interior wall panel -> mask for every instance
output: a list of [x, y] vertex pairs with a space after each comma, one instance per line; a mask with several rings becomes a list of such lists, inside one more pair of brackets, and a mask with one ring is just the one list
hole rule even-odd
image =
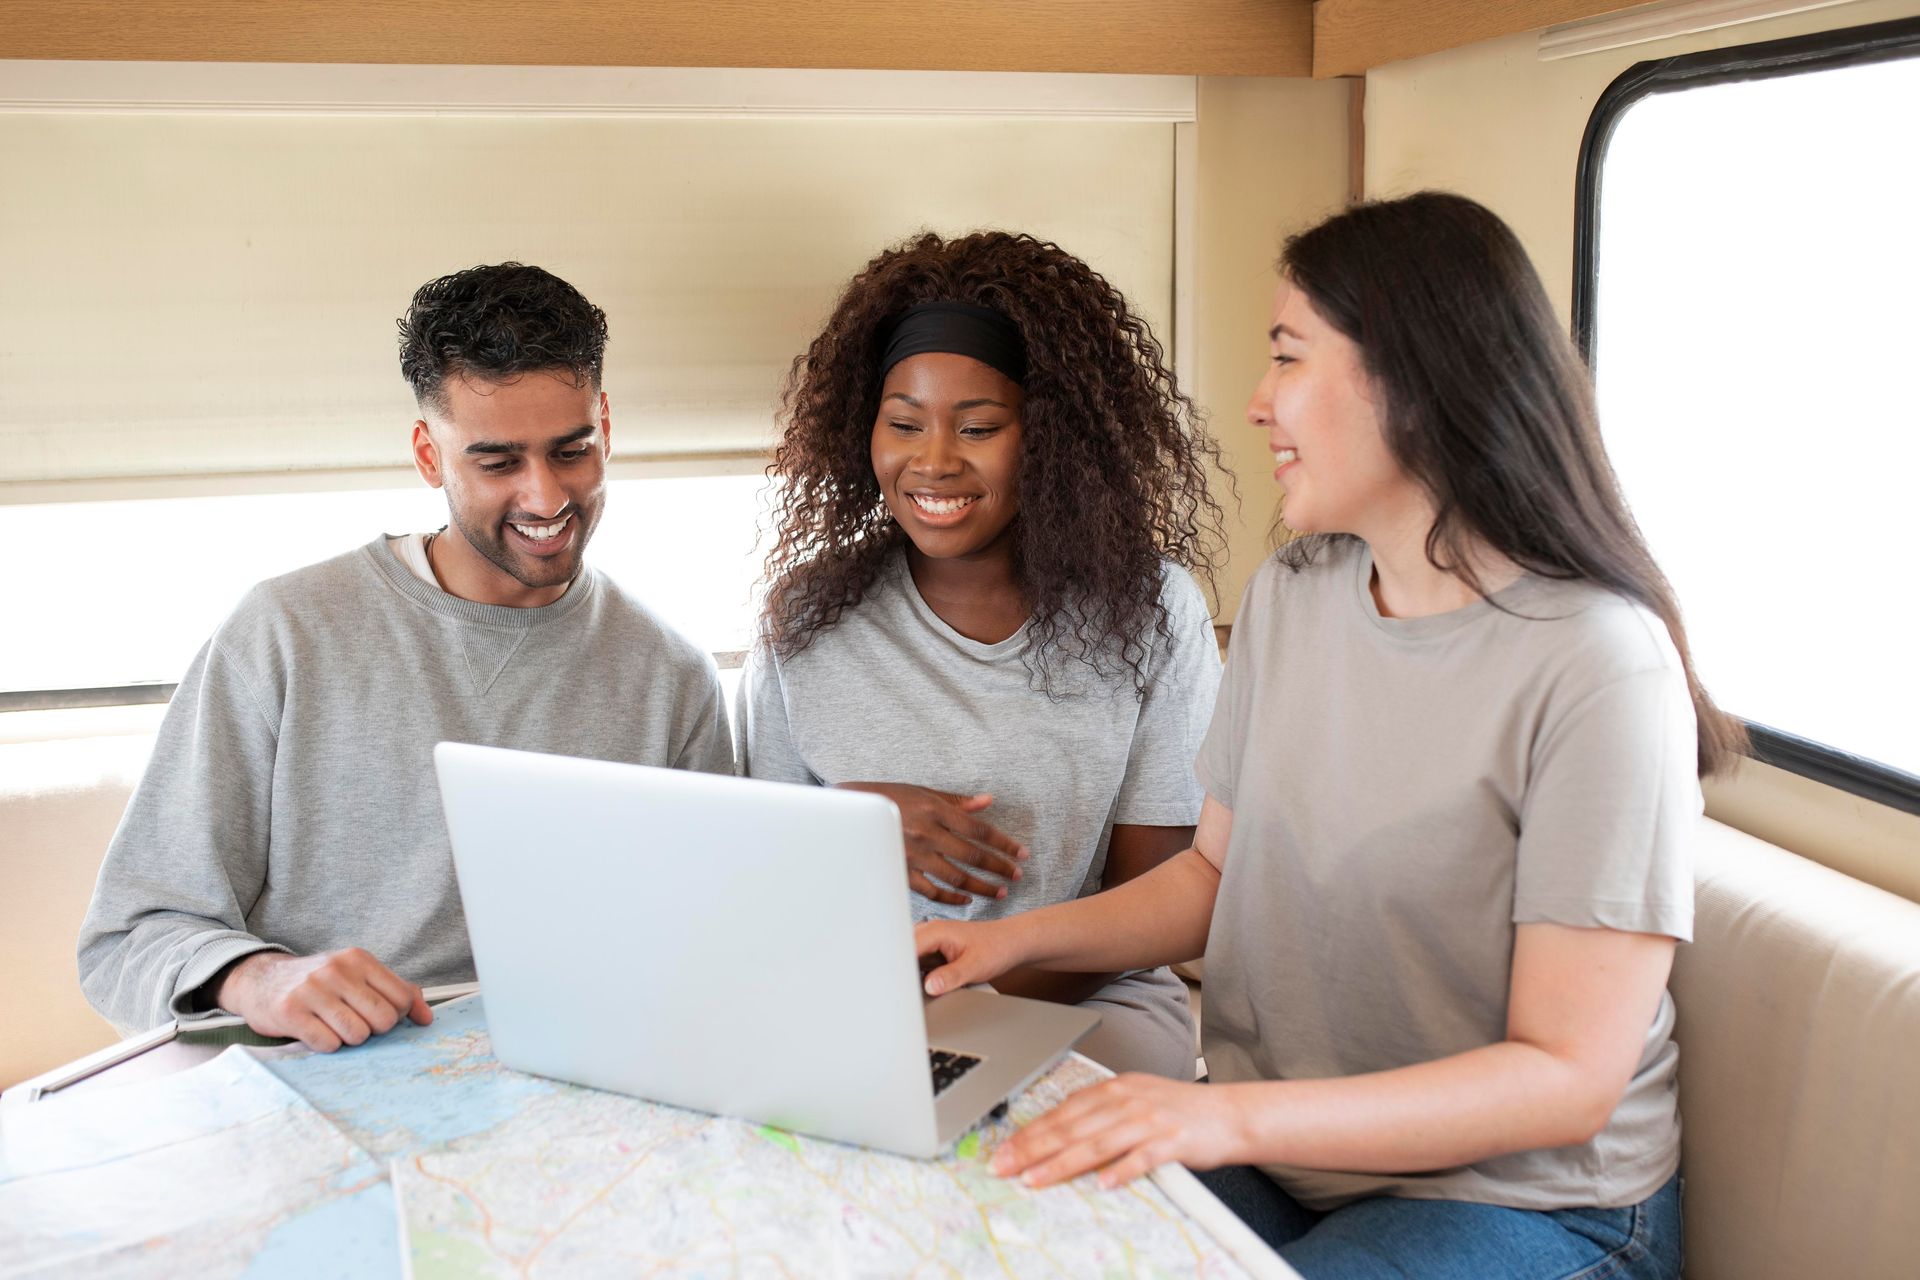
[[1266, 433], [1245, 421], [1246, 406], [1268, 363], [1267, 331], [1276, 281], [1273, 266], [1285, 236], [1341, 209], [1349, 193], [1349, 87], [1343, 82], [1282, 79], [1207, 78], [1199, 83], [1194, 302], [1197, 360], [1191, 386], [1236, 478], [1238, 502], [1228, 501], [1224, 481], [1215, 490], [1229, 509], [1229, 562], [1220, 579], [1219, 621], [1232, 620], [1246, 582], [1271, 551], [1279, 498]]

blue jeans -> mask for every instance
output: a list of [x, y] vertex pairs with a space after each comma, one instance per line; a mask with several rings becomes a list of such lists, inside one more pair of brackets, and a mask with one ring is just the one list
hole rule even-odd
[[1678, 1280], [1683, 1255], [1679, 1176], [1641, 1203], [1625, 1208], [1534, 1211], [1467, 1202], [1375, 1197], [1322, 1213], [1303, 1208], [1258, 1169], [1238, 1165], [1195, 1175], [1306, 1280], [1655, 1280]]

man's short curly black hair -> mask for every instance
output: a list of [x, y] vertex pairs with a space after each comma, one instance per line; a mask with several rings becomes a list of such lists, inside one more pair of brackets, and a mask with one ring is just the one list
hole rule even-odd
[[567, 282], [538, 267], [510, 262], [472, 267], [434, 280], [416, 291], [405, 316], [398, 321], [401, 371], [419, 404], [445, 412], [444, 380], [452, 375], [471, 375], [495, 381], [532, 371], [569, 370], [578, 386], [600, 390], [607, 331], [605, 313]]

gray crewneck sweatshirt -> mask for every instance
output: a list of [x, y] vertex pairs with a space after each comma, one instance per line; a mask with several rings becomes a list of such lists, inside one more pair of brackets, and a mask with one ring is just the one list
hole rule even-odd
[[709, 657], [590, 567], [550, 606], [523, 609], [481, 604], [450, 596], [411, 574], [380, 537], [363, 548], [255, 586], [197, 656], [171, 702], [147, 770], [111, 843], [79, 939], [79, 977], [91, 1003], [125, 1030], [191, 1012], [194, 991], [236, 958], [268, 948], [303, 954], [359, 945], [410, 981], [432, 984], [471, 980], [474, 972], [431, 760], [433, 744], [444, 739], [729, 774], [734, 766], [721, 690]]

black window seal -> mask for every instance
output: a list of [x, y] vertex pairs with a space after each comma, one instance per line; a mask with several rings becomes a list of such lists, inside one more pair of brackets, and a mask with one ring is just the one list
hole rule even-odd
[[[1585, 361], [1593, 368], [1602, 168], [1614, 131], [1627, 110], [1646, 97], [1713, 84], [1746, 81], [1920, 57], [1920, 17], [1902, 19], [1637, 63], [1618, 76], [1599, 97], [1582, 137], [1576, 176], [1574, 245], [1573, 336]], [[1753, 758], [1867, 800], [1912, 814], [1920, 814], [1920, 776], [1749, 720]]]
[[1920, 776], [1786, 732], [1748, 721], [1751, 758], [1882, 805], [1913, 814], [1920, 814]]

